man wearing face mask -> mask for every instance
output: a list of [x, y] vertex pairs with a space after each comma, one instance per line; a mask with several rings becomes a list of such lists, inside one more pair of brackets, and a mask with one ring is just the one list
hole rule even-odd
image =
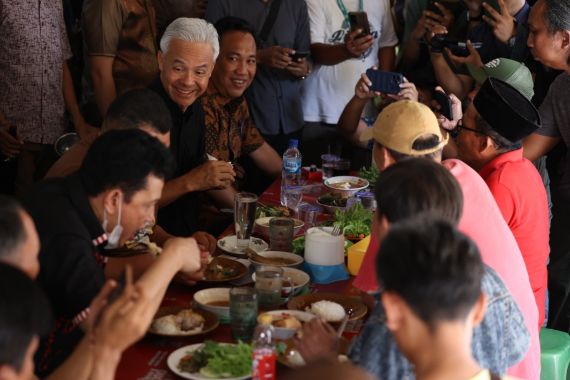
[[[36, 225], [41, 243], [39, 258], [41, 269], [37, 281], [48, 296], [56, 316], [55, 327], [46, 338], [42, 339], [36, 357], [37, 374], [45, 376], [66, 359], [83, 336], [82, 328], [90, 312], [89, 305], [102, 288], [109, 273], [105, 250], [121, 246], [138, 230], [154, 218], [156, 204], [161, 195], [165, 179], [169, 176], [174, 163], [168, 149], [155, 138], [138, 129], [110, 131], [99, 137], [91, 146], [78, 172], [64, 178], [43, 181], [36, 186], [27, 198], [25, 204]], [[162, 253], [144, 273], [137, 273], [137, 284], [158, 307], [171, 278], [178, 272], [188, 275], [198, 272], [202, 265], [200, 251], [194, 239], [171, 239], [164, 246]]]

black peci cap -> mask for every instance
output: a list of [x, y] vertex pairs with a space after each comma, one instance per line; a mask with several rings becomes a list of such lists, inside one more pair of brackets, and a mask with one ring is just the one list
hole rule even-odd
[[507, 83], [493, 77], [489, 77], [483, 84], [474, 100], [474, 106], [481, 116], [491, 127], [495, 131], [503, 137], [512, 142], [518, 142], [533, 132], [541, 126], [541, 122], [539, 112], [529, 100], [521, 93], [516, 89]]

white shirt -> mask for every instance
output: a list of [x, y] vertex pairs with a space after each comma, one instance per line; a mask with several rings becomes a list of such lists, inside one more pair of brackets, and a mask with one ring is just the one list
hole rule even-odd
[[[390, 10], [389, 0], [363, 0], [363, 9], [367, 14], [374, 42], [370, 49], [364, 53], [362, 57], [350, 59], [332, 66], [315, 65], [312, 72], [304, 82], [302, 92], [302, 103], [305, 122], [323, 122], [331, 124], [336, 124], [345, 106], [354, 94], [354, 88], [361, 74], [371, 67], [377, 64], [378, 52], [379, 48], [395, 46], [398, 41], [395, 32]], [[350, 31], [349, 27], [343, 29], [344, 16], [336, 0], [306, 0], [310, 20], [311, 44], [317, 43], [332, 44], [343, 44], [345, 36]], [[348, 12], [359, 10], [359, 0], [342, 0]]]

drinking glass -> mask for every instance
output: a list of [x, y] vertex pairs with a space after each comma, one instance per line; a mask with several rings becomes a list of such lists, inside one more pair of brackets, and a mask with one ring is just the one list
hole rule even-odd
[[323, 213], [323, 208], [317, 205], [306, 203], [304, 203], [299, 206], [299, 219], [303, 221], [306, 230], [314, 226], [317, 219], [318, 214]]
[[282, 268], [273, 266], [260, 266], [255, 273], [255, 287], [257, 295], [259, 310], [265, 311], [278, 309], [282, 303], [282, 291], [284, 276], [284, 272]]
[[236, 235], [237, 249], [243, 249], [248, 248], [255, 219], [256, 206], [258, 197], [252, 193], [237, 193], [234, 198], [234, 220]]
[[251, 341], [255, 329], [258, 310], [257, 295], [255, 288], [245, 287], [236, 287], [231, 289], [230, 290], [230, 321], [232, 330], [232, 334], [235, 340], [240, 340], [246, 342]]
[[270, 249], [275, 251], [279, 251], [292, 252], [292, 243], [294, 231], [294, 220], [290, 218], [272, 217], [269, 222]]
[[344, 176], [349, 175], [350, 169], [350, 164], [351, 164], [350, 160], [344, 159], [338, 159], [334, 164], [333, 170], [334, 176]]
[[326, 179], [334, 176], [333, 170], [336, 162], [340, 159], [338, 156], [328, 153], [330, 154], [325, 154], [321, 155], [322, 164], [323, 178], [324, 179]]
[[303, 187], [299, 185], [288, 185], [283, 187], [284, 195], [284, 200], [285, 206], [291, 209], [296, 213], [298, 206], [302, 199], [303, 193]]

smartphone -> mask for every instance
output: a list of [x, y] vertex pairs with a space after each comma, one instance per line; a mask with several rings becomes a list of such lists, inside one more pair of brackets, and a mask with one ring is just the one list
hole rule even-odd
[[[469, 56], [470, 53], [467, 47], [467, 43], [461, 41], [457, 42], [453, 42], [449, 41], [447, 42], [446, 43], [446, 47], [455, 55], [461, 57], [465, 57]], [[479, 49], [484, 45], [481, 43], [472, 43], [472, 45], [475, 49]]]
[[296, 51], [295, 53], [290, 56], [293, 61], [297, 61], [301, 59], [306, 58], [310, 55], [310, 52], [308, 51]]
[[435, 101], [441, 108], [437, 111], [449, 120], [453, 120], [452, 105], [450, 97], [442, 91], [436, 90], [434, 93], [433, 97]]
[[393, 72], [388, 72], [371, 69], [366, 70], [366, 74], [372, 83], [371, 90], [374, 91], [378, 91], [384, 94], [396, 94], [401, 91], [400, 84], [404, 82], [404, 77], [402, 74]]
[[366, 12], [349, 12], [348, 15], [351, 28], [351, 31], [354, 31], [362, 28], [362, 32], [355, 38], [363, 37], [371, 34], [369, 21]]

